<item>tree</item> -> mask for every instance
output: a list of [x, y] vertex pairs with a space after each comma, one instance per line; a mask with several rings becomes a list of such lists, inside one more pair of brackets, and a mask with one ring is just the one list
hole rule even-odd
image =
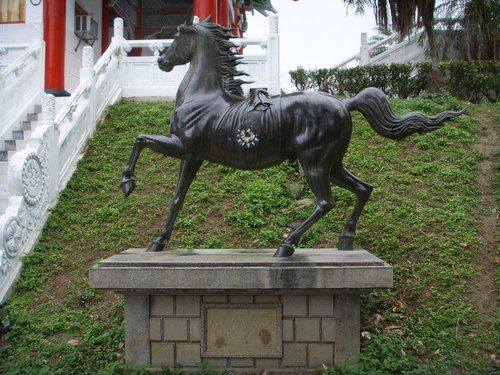
[[498, 58], [500, 47], [498, 41], [500, 38], [500, 8], [498, 0], [447, 0], [437, 7], [439, 12], [445, 14], [448, 19], [453, 21], [452, 24], [458, 24], [463, 31], [463, 38], [467, 47], [468, 60], [494, 60]]
[[434, 15], [436, 7], [436, 0], [343, 0], [348, 7], [354, 7], [357, 13], [364, 13], [366, 8], [370, 7], [374, 9], [375, 13], [376, 22], [379, 27], [388, 28], [390, 23], [393, 29], [400, 33], [403, 37], [408, 36], [416, 25], [422, 25], [424, 29], [429, 47], [432, 69], [429, 91], [440, 91], [442, 88], [442, 76], [438, 68], [438, 61], [439, 63], [437, 48], [434, 32]]

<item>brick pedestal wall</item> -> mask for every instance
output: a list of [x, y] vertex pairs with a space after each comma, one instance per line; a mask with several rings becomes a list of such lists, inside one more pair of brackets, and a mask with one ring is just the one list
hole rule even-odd
[[[315, 369], [335, 362], [336, 323], [336, 310], [335, 295], [240, 295], [159, 295], [149, 296], [149, 333], [151, 364], [156, 367], [167, 366], [171, 368], [178, 366], [188, 369], [197, 367], [201, 360], [207, 361], [212, 367], [220, 369], [232, 368], [241, 370], [245, 368], [252, 369]], [[282, 338], [281, 336], [282, 349], [280, 358], [234, 358], [230, 357], [212, 358], [204, 358], [201, 345], [204, 335], [202, 331], [202, 306], [209, 308], [213, 305], [224, 304], [251, 308], [256, 305], [281, 306], [282, 316], [275, 323], [281, 325]], [[357, 341], [359, 346], [359, 312], [343, 319], [350, 319], [350, 337], [338, 338], [344, 341]]]

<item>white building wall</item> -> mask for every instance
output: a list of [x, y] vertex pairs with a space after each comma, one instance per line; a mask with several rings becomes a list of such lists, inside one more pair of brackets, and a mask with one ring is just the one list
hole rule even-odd
[[[67, 0], [66, 11], [66, 37], [65, 50], [65, 90], [71, 93], [75, 90], [79, 83], [79, 72], [82, 66], [82, 48], [88, 44], [82, 41], [76, 52], [75, 49], [78, 44], [78, 39], [74, 32], [75, 30], [75, 0]], [[98, 23], [98, 38], [93, 45], [95, 57], [96, 61], [100, 57], [101, 53], [102, 21], [102, 0], [77, 0], [78, 5], [91, 15], [94, 20]]]
[[43, 0], [39, 5], [35, 6], [28, 0], [26, 2], [26, 23], [10, 24], [0, 24], [0, 44], [25, 43], [30, 43], [35, 36], [33, 23], [38, 23], [43, 21]]

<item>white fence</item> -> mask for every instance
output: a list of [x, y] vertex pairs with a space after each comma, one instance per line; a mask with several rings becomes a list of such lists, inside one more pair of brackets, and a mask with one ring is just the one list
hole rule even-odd
[[[13, 154], [6, 164], [9, 200], [6, 210], [0, 212], [0, 302], [6, 298], [20, 270], [22, 256], [31, 250], [39, 236], [49, 211], [56, 203], [59, 195], [71, 177], [85, 145], [95, 130], [97, 122], [102, 118], [107, 107], [123, 97], [152, 97], [173, 98], [186, 68], [180, 66], [170, 73], [161, 72], [156, 63], [159, 52], [171, 44], [173, 40], [149, 40], [131, 41], [123, 39], [123, 20], [115, 19], [114, 36], [111, 44], [94, 66], [93, 47], [84, 47], [82, 68], [80, 72], [80, 84], [59, 112], [55, 115], [55, 98], [51, 95], [43, 95], [41, 120], [26, 142], [24, 149]], [[279, 94], [279, 42], [277, 18], [271, 16], [269, 38], [261, 40], [233, 39], [236, 45], [259, 45], [267, 51], [263, 55], [244, 56], [245, 69], [254, 83], [245, 87], [246, 92], [253, 87], [267, 88], [270, 94]], [[43, 44], [40, 38], [35, 47], [30, 47], [23, 56], [21, 73], [16, 76], [24, 82], [30, 76], [22, 77], [29, 72], [43, 75]], [[19, 100], [20, 93], [13, 95], [11, 82], [2, 75], [2, 82], [8, 83], [0, 92], [5, 97], [8, 92], [13, 98], [9, 105], [18, 107], [10, 116], [21, 110], [20, 106], [26, 104]], [[153, 51], [153, 56], [143, 57], [126, 56], [132, 47], [144, 47]], [[42, 95], [42, 86], [34, 91], [18, 84], [19, 90], [27, 90], [31, 101]], [[9, 77], [16, 72], [8, 71]]]
[[[359, 61], [360, 66], [372, 64], [388, 64], [398, 62], [417, 62], [426, 60], [425, 48], [420, 45], [419, 40], [422, 36], [422, 32], [420, 32], [400, 42], [400, 35], [396, 33], [389, 36], [371, 45], [368, 44], [367, 36], [366, 32], [361, 34], [361, 41], [360, 52], [355, 54], [333, 66], [333, 68], [339, 68], [344, 67], [352, 61]], [[386, 47], [386, 50], [378, 54], [374, 52], [381, 47]]]
[[35, 29], [36, 31], [36, 37], [31, 44], [24, 44], [0, 45], [0, 54], [19, 55], [15, 60], [0, 70], [0, 140], [3, 140], [13, 128], [21, 122], [34, 105], [38, 103], [43, 92], [44, 76], [44, 63], [45, 59], [41, 25], [37, 24]]
[[[123, 97], [160, 97], [174, 98], [179, 84], [188, 69], [187, 65], [175, 67], [172, 72], [166, 73], [158, 68], [157, 61], [159, 54], [173, 42], [173, 40], [132, 40], [123, 42], [122, 46], [128, 53], [133, 48], [149, 48], [154, 55], [137, 57], [125, 56], [121, 59], [122, 79]], [[230, 39], [235, 45], [240, 46], [258, 45], [266, 52], [259, 55], [244, 55], [243, 64], [240, 68], [251, 76], [246, 78], [253, 83], [242, 86], [246, 92], [253, 88], [267, 88], [271, 95], [280, 94], [279, 73], [279, 41], [277, 17], [271, 15], [270, 20], [269, 35], [267, 39]]]

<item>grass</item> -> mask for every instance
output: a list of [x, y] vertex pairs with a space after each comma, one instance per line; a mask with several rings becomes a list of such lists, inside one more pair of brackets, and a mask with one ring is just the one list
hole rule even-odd
[[[332, 367], [324, 371], [334, 374], [443, 374], [453, 373], [484, 374], [495, 372], [489, 356], [499, 350], [498, 316], [483, 318], [468, 298], [476, 286], [470, 281], [477, 270], [475, 257], [482, 252], [481, 239], [478, 235], [481, 211], [475, 179], [480, 155], [471, 148], [477, 137], [476, 112], [488, 109], [498, 120], [499, 104], [474, 107], [470, 114], [436, 132], [396, 142], [378, 137], [359, 114], [354, 115], [354, 133], [345, 163], [352, 172], [376, 187], [363, 213], [357, 235], [357, 244], [395, 266], [395, 286], [393, 290], [368, 296], [363, 299], [363, 331], [370, 331], [371, 339], [362, 341], [361, 364], [351, 367]], [[123, 301], [112, 293], [97, 293], [88, 287], [88, 269], [102, 259], [130, 247], [147, 246], [163, 225], [176, 182], [179, 162], [145, 150], [137, 166], [137, 189], [129, 198], [124, 200], [118, 188], [119, 177], [134, 138], [140, 133], [165, 133], [173, 105], [169, 103], [121, 103], [109, 109], [106, 119], [90, 142], [86, 153], [46, 224], [36, 250], [25, 257], [23, 271], [8, 305], [14, 326], [0, 355], [0, 374], [109, 374], [129, 371], [140, 373], [145, 369], [131, 369], [124, 364]], [[300, 174], [297, 163], [287, 162], [280, 166], [256, 172], [238, 171], [208, 163], [203, 166], [191, 188], [169, 244], [169, 248], [275, 247], [289, 224], [305, 219], [312, 211], [312, 205], [296, 210], [300, 202], [313, 197]], [[336, 208], [308, 232], [301, 242], [302, 247], [333, 247], [354, 202], [354, 195], [334, 186]], [[432, 114], [448, 109], [460, 109], [464, 104], [446, 95], [408, 100], [393, 100], [398, 113], [417, 110]]]

